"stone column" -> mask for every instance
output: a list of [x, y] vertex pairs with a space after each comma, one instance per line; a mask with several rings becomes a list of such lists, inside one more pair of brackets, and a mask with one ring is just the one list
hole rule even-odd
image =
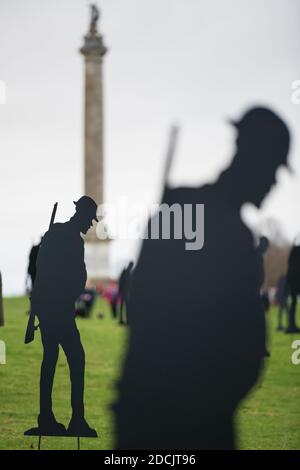
[[[95, 5], [91, 5], [91, 19], [89, 32], [84, 38], [84, 44], [80, 51], [85, 59], [85, 93], [84, 116], [84, 194], [93, 198], [98, 206], [104, 202], [103, 167], [103, 85], [102, 68], [103, 58], [107, 51], [102, 37], [97, 30], [97, 22], [99, 18], [99, 10]], [[97, 280], [108, 277], [108, 245], [106, 241], [101, 241], [97, 238], [95, 228], [89, 231], [86, 240], [86, 263], [89, 278]]]
[[93, 198], [100, 205], [103, 201], [103, 90], [102, 67], [102, 57], [106, 54], [106, 49], [103, 43], [102, 37], [97, 33], [97, 30], [91, 28], [89, 34], [85, 36], [85, 41], [81, 51], [85, 58], [85, 98], [84, 137], [85, 171], [84, 176], [85, 194]]

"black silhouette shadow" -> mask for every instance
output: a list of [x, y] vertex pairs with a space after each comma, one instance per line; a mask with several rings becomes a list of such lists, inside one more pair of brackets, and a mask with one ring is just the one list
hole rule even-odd
[[[261, 271], [253, 236], [241, 220], [240, 211], [242, 205], [248, 201], [259, 207], [276, 180], [275, 173], [279, 165], [286, 165], [289, 146], [289, 131], [281, 119], [269, 109], [253, 108], [235, 125], [237, 129], [236, 152], [230, 167], [223, 172], [215, 183], [196, 188], [166, 188], [163, 202], [170, 205], [178, 203], [184, 211], [184, 204], [205, 204], [204, 227], [204, 247], [197, 251], [187, 251], [185, 239], [162, 239], [148, 239], [144, 241], [131, 283], [129, 344], [119, 388], [119, 398], [115, 406], [117, 439], [116, 448], [124, 449], [235, 449], [234, 415], [237, 407], [257, 381], [263, 364], [265, 344], [265, 325], [263, 308], [260, 297]], [[148, 230], [156, 216], [149, 222]]]
[[[85, 234], [91, 226], [93, 219], [97, 221], [96, 213], [97, 205], [91, 198], [84, 196], [75, 202], [76, 211], [73, 217], [66, 223], [54, 223], [56, 204], [52, 217], [49, 229], [44, 236], [38, 254], [36, 276], [31, 297], [31, 311], [25, 338], [25, 343], [31, 342], [34, 337], [34, 318], [38, 317], [44, 351], [40, 381], [40, 412], [38, 418], [38, 427], [26, 431], [24, 435], [97, 437], [96, 431], [90, 428], [84, 417], [84, 385], [85, 355], [75, 320], [75, 302], [84, 290], [87, 277], [84, 259], [84, 243], [80, 233]], [[54, 376], [59, 353], [59, 345], [64, 350], [70, 370], [72, 417], [67, 429], [55, 419], [52, 408], [52, 392]]]
[[[260, 294], [262, 305], [264, 313], [266, 313], [269, 311], [270, 305], [269, 295], [267, 290], [263, 290], [263, 286], [265, 278], [264, 261], [264, 256], [270, 245], [268, 238], [264, 236], [260, 236], [259, 243], [257, 249], [257, 253], [259, 266], [260, 284], [260, 290], [261, 288]], [[270, 357], [270, 353], [267, 349], [267, 347], [265, 344], [265, 348], [264, 357]]]
[[[118, 285], [120, 302], [119, 317], [119, 323], [122, 325], [129, 324], [129, 305], [130, 285], [131, 279], [134, 263], [130, 262], [127, 267], [122, 270], [119, 280]], [[126, 322], [124, 316], [124, 305], [126, 308]]]
[[29, 258], [27, 273], [27, 274], [30, 279], [31, 283], [31, 287], [30, 292], [32, 291], [34, 284], [36, 276], [36, 266], [37, 258], [39, 250], [41, 243], [42, 239], [37, 245], [33, 245], [30, 251]]
[[300, 332], [300, 329], [297, 327], [296, 322], [297, 297], [300, 293], [300, 246], [294, 245], [291, 251], [289, 258], [288, 266], [287, 281], [291, 297], [291, 302], [290, 306], [288, 310], [288, 326], [286, 330], [286, 333], [292, 334]]
[[278, 282], [276, 290], [275, 299], [278, 306], [278, 322], [277, 331], [282, 331], [284, 330], [283, 323], [283, 317], [285, 312], [287, 319], [289, 310], [288, 306], [289, 290], [289, 286], [285, 275], [282, 275], [278, 281]]

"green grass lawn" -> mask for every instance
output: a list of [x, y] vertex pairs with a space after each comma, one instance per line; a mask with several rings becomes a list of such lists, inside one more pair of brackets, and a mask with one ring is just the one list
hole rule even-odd
[[[239, 446], [243, 449], [300, 449], [300, 366], [291, 365], [291, 344], [294, 339], [300, 339], [300, 333], [297, 337], [275, 332], [276, 311], [272, 311], [269, 316], [271, 358], [267, 360], [267, 365], [261, 382], [242, 405], [237, 417], [239, 433]], [[22, 436], [25, 430], [35, 425], [38, 412], [39, 370], [42, 352], [41, 344], [38, 332], [35, 342], [25, 346], [23, 340], [27, 317], [25, 313], [28, 308], [28, 301], [24, 298], [10, 298], [5, 300], [6, 326], [0, 329], [0, 339], [5, 341], [7, 349], [7, 365], [0, 365], [0, 398], [1, 402], [0, 425], [0, 449], [31, 449], [37, 447], [37, 438]], [[121, 359], [126, 346], [126, 329], [119, 326], [111, 319], [107, 305], [99, 300], [91, 320], [79, 320], [78, 324], [86, 352], [86, 413], [89, 423], [98, 430], [99, 439], [82, 439], [81, 448], [86, 449], [112, 449], [114, 441], [113, 422], [109, 407], [115, 396], [114, 385], [119, 375]], [[68, 370], [63, 352], [61, 353], [57, 370], [54, 389], [54, 410], [57, 418], [67, 425], [70, 416], [70, 390]], [[76, 438], [49, 438], [43, 438], [42, 449], [76, 449]], [[96, 314], [101, 311], [105, 313], [105, 319], [98, 319]]]

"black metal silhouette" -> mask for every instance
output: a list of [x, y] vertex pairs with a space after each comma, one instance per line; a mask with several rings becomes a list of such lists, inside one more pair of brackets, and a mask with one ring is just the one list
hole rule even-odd
[[284, 330], [283, 323], [283, 316], [285, 312], [287, 317], [288, 317], [288, 306], [289, 290], [289, 286], [285, 275], [282, 275], [278, 281], [275, 297], [276, 302], [278, 306], [278, 322], [277, 331], [282, 331]]
[[[49, 435], [58, 436], [97, 437], [96, 431], [89, 426], [85, 419], [84, 406], [84, 385], [85, 355], [75, 320], [75, 302], [84, 290], [87, 278], [84, 260], [84, 243], [80, 233], [85, 234], [91, 226], [93, 219], [97, 221], [96, 213], [97, 205], [91, 198], [84, 196], [75, 203], [76, 211], [74, 215], [67, 223], [54, 223], [56, 207], [53, 212], [49, 229], [43, 237], [37, 260], [37, 273], [31, 297], [31, 313], [26, 334], [25, 342], [29, 342], [33, 339], [34, 317], [38, 317], [44, 352], [41, 369], [40, 388], [40, 412], [38, 418], [38, 427], [27, 430], [26, 435]], [[64, 425], [56, 421], [52, 408], [52, 390], [55, 371], [59, 353], [59, 345], [64, 350], [70, 370], [72, 415], [67, 431]]]
[[41, 244], [41, 240], [37, 245], [33, 245], [30, 251], [29, 258], [27, 273], [27, 275], [30, 279], [31, 283], [31, 287], [29, 291], [32, 291], [36, 276], [36, 263], [39, 250]]
[[243, 203], [250, 202], [259, 207], [276, 179], [275, 174], [278, 167], [286, 164], [290, 137], [285, 123], [270, 109], [255, 108], [248, 111], [238, 123], [234, 123], [237, 129], [236, 152], [230, 167], [223, 172], [216, 183], [197, 188], [166, 188], [163, 202], [171, 205], [177, 202], [184, 210], [184, 204], [205, 204], [204, 247], [198, 251], [186, 251], [186, 239], [145, 239], [131, 282], [129, 344], [119, 388], [119, 398], [114, 407], [116, 415], [117, 437], [116, 448], [121, 449], [229, 449], [235, 448], [234, 417], [237, 407], [257, 381], [263, 364], [265, 344], [265, 321], [260, 295], [260, 270], [253, 236], [241, 220], [240, 210]]
[[300, 330], [296, 324], [296, 317], [297, 297], [300, 293], [300, 246], [295, 245], [292, 249], [289, 258], [288, 267], [287, 280], [290, 290], [291, 298], [291, 302], [288, 313], [288, 326], [286, 330], [286, 333], [292, 334], [300, 332]]
[[[260, 237], [259, 242], [257, 249], [257, 253], [259, 266], [260, 278], [260, 286], [261, 290], [260, 295], [263, 309], [264, 313], [267, 313], [270, 307], [269, 295], [267, 290], [263, 290], [263, 286], [265, 278], [264, 261], [263, 257], [266, 252], [268, 249], [270, 244], [268, 238], [264, 236]], [[267, 349], [267, 347], [265, 344], [265, 351], [264, 353], [265, 357], [270, 357], [270, 353]]]
[[[36, 315], [34, 311], [31, 309], [29, 313], [29, 318], [27, 327], [25, 335], [25, 344], [27, 344], [33, 341], [34, 339], [35, 332], [38, 328], [38, 326], [35, 326], [35, 319]], [[58, 204], [57, 201], [54, 205], [50, 221], [49, 227], [49, 231], [54, 223]], [[36, 255], [34, 270], [35, 274], [34, 276], [34, 280], [35, 282], [37, 265], [37, 260], [38, 252]], [[32, 291], [33, 289], [33, 284], [32, 286]], [[39, 248], [40, 250], [40, 245]]]
[[[122, 325], [129, 324], [129, 306], [130, 286], [132, 271], [134, 263], [130, 262], [126, 268], [124, 268], [120, 276], [119, 283], [118, 282], [119, 290], [120, 305], [119, 314], [119, 323]], [[124, 315], [124, 305], [126, 308], [126, 320], [125, 322]]]

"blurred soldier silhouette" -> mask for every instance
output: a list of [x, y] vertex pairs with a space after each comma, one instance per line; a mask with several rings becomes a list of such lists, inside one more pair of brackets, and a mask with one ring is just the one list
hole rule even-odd
[[[276, 180], [275, 174], [280, 165], [286, 165], [290, 138], [286, 125], [274, 112], [265, 108], [252, 108], [234, 125], [237, 130], [236, 151], [230, 167], [223, 172], [215, 183], [196, 188], [165, 189], [163, 202], [171, 205], [177, 203], [184, 209], [184, 204], [205, 204], [204, 247], [197, 251], [186, 250], [186, 239], [149, 238], [145, 240], [132, 278], [130, 304], [130, 335], [128, 349], [119, 386], [119, 398], [115, 406], [118, 449], [235, 449], [235, 439], [233, 426], [234, 414], [240, 402], [257, 382], [263, 362], [265, 343], [265, 320], [260, 295], [261, 276], [253, 236], [241, 220], [240, 209], [247, 201], [259, 207]], [[161, 214], [157, 213], [149, 222], [149, 226]]]
[[289, 286], [291, 297], [291, 304], [288, 311], [288, 326], [286, 332], [291, 334], [300, 332], [300, 329], [296, 325], [297, 296], [300, 294], [300, 246], [294, 245], [292, 249], [289, 257], [288, 268], [287, 281]]
[[[260, 295], [264, 313], [267, 313], [270, 307], [270, 303], [269, 298], [268, 291], [263, 289], [263, 286], [265, 278], [264, 260], [264, 256], [270, 245], [268, 238], [262, 235], [259, 240], [259, 245], [258, 243], [257, 251], [259, 271], [260, 286], [261, 290]], [[267, 348], [265, 344], [265, 350], [264, 354], [266, 358], [270, 356], [269, 350], [268, 352]]]
[[[132, 270], [134, 263], [130, 262], [126, 268], [124, 268], [120, 276], [119, 283], [120, 311], [119, 315], [120, 315], [119, 319], [119, 323], [123, 326], [126, 322], [127, 324], [129, 323], [128, 318], [129, 320], [128, 309], [129, 299], [130, 287], [130, 283], [132, 274]], [[124, 304], [126, 308], [126, 321], [125, 323], [124, 317]]]
[[281, 276], [278, 282], [275, 297], [276, 302], [278, 306], [278, 324], [277, 331], [282, 331], [284, 330], [283, 323], [283, 313], [286, 312], [287, 317], [288, 315], [288, 306], [289, 288], [287, 280], [285, 275], [284, 275], [282, 276]]
[[41, 244], [41, 240], [37, 245], [33, 245], [30, 252], [29, 256], [29, 260], [27, 272], [28, 277], [30, 277], [31, 283], [31, 291], [33, 288], [36, 276], [36, 266], [37, 258], [39, 250]]
[[70, 370], [72, 417], [67, 431], [68, 435], [96, 437], [96, 431], [90, 428], [84, 417], [84, 383], [85, 355], [75, 320], [75, 302], [84, 290], [87, 277], [84, 259], [84, 243], [80, 233], [85, 234], [91, 226], [93, 220], [97, 220], [96, 214], [97, 204], [90, 198], [84, 195], [75, 203], [76, 211], [73, 217], [67, 222], [52, 224], [43, 238], [37, 260], [37, 273], [31, 298], [32, 315], [38, 317], [44, 351], [40, 381], [40, 413], [38, 417], [38, 428], [34, 428], [37, 434], [48, 435], [66, 435], [66, 428], [55, 419], [52, 409], [52, 390], [55, 371], [59, 353], [59, 345], [64, 350]]

